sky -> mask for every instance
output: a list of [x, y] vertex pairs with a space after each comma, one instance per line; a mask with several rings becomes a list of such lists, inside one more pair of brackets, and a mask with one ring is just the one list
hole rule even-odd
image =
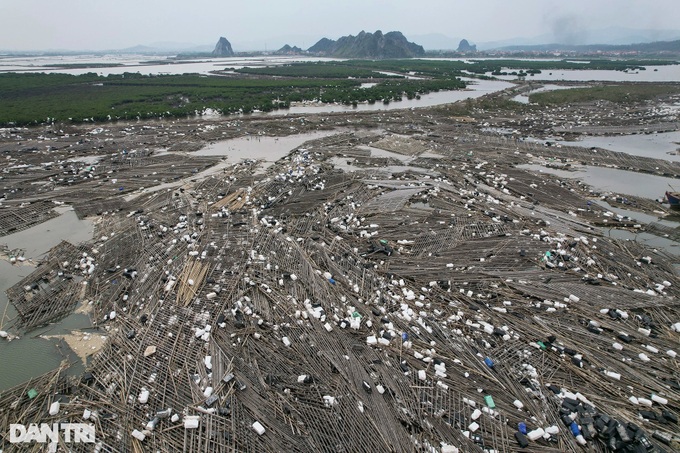
[[586, 39], [590, 30], [611, 27], [662, 30], [680, 29], [680, 0], [366, 0], [33, 0], [0, 0], [0, 50], [96, 50], [119, 49], [161, 42], [189, 43], [199, 45], [214, 45], [221, 35], [232, 41], [235, 51], [280, 47], [284, 39], [298, 39], [288, 44], [307, 48], [323, 37], [334, 39], [363, 31], [401, 31], [407, 37], [438, 33], [454, 38], [464, 38], [476, 43], [546, 35], [554, 37], [553, 42]]

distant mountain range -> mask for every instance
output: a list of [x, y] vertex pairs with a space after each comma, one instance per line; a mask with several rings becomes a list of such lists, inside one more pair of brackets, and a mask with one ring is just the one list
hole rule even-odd
[[362, 31], [356, 36], [344, 36], [335, 41], [324, 37], [308, 49], [308, 53], [339, 58], [408, 58], [424, 56], [425, 52], [423, 47], [407, 40], [401, 32], [393, 31], [384, 34], [379, 30], [374, 33]]
[[[640, 43], [649, 43], [657, 41], [672, 41], [680, 39], [680, 30], [635, 29], [620, 27], [611, 27], [602, 29], [588, 30], [580, 29], [573, 33], [555, 32], [532, 37], [518, 37], [504, 40], [490, 41], [475, 40], [468, 36], [451, 36], [441, 33], [418, 34], [408, 35], [411, 41], [420, 45], [427, 51], [440, 50], [456, 50], [461, 40], [465, 37], [481, 51], [497, 49], [513, 46], [544, 45], [548, 43], [557, 43], [565, 45], [626, 45]], [[253, 51], [273, 51], [282, 47], [287, 44], [297, 46], [303, 49], [307, 48], [311, 43], [315, 43], [320, 39], [311, 35], [298, 34], [273, 37], [260, 41], [252, 41], [240, 40], [236, 37], [232, 37], [232, 46], [236, 52]], [[148, 50], [156, 52], [169, 51], [180, 51], [184, 53], [199, 52], [210, 52], [215, 45], [199, 45], [187, 43], [167, 42], [156, 42], [148, 45]]]
[[[578, 49], [583, 46], [587, 49], [605, 46], [622, 46], [640, 43], [650, 43], [660, 41], [671, 41], [680, 40], [680, 30], [633, 29], [620, 27], [613, 27], [594, 30], [572, 29], [564, 27], [553, 32], [533, 37], [520, 37], [496, 41], [478, 41], [467, 35], [471, 45], [476, 45], [478, 51], [499, 50], [541, 50]], [[0, 49], [1, 54], [72, 54], [95, 53], [122, 53], [156, 55], [185, 54], [210, 54], [214, 48], [214, 44], [199, 44], [184, 42], [161, 41], [122, 49], [66, 51], [58, 49], [24, 52], [13, 51], [9, 49]], [[311, 35], [290, 34], [255, 41], [241, 40], [234, 36], [231, 41], [234, 52], [246, 52], [263, 51], [276, 52], [286, 44], [304, 49], [314, 42], [318, 44], [319, 38]], [[413, 44], [420, 46], [427, 51], [455, 51], [463, 37], [446, 35], [441, 33], [429, 33], [431, 34], [409, 35]], [[327, 37], [328, 41], [336, 41]], [[344, 38], [338, 38], [338, 42]]]
[[300, 48], [296, 46], [291, 47], [291, 46], [287, 44], [282, 47], [282, 48], [275, 52], [274, 53], [274, 54], [279, 55], [294, 55], [303, 53], [303, 49]]

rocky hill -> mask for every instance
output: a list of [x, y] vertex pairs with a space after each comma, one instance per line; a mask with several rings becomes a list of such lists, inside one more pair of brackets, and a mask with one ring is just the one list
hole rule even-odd
[[212, 53], [213, 56], [227, 57], [234, 56], [234, 52], [229, 41], [224, 37], [220, 37]]
[[274, 54], [279, 55], [295, 55], [303, 53], [302, 49], [296, 46], [291, 46], [287, 44], [278, 50], [274, 52]]
[[422, 46], [408, 41], [401, 32], [395, 31], [384, 34], [379, 30], [374, 33], [368, 33], [363, 31], [356, 36], [351, 35], [342, 37], [335, 41], [323, 38], [307, 50], [311, 53], [326, 56], [341, 58], [371, 58], [375, 59], [388, 58], [409, 58], [423, 56], [425, 52]]
[[327, 38], [323, 38], [314, 45], [308, 49], [308, 52], [315, 53], [328, 53], [332, 52], [336, 42]]
[[458, 49], [457, 47], [457, 52], [466, 52], [464, 53], [472, 52], [476, 52], [477, 50], [476, 45], [471, 45], [466, 39], [462, 39], [459, 44]]

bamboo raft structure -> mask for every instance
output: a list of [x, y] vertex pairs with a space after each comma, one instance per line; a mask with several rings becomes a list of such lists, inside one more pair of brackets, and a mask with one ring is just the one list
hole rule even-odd
[[[5, 435], [8, 423], [94, 422], [97, 452], [179, 451], [194, 452], [377, 452], [545, 452], [614, 451], [618, 442], [639, 445], [643, 438], [659, 452], [677, 448], [677, 418], [680, 411], [680, 374], [675, 353], [680, 347], [680, 289], [674, 257], [636, 243], [607, 237], [594, 225], [608, 210], [587, 202], [587, 190], [576, 182], [550, 180], [503, 164], [496, 147], [516, 145], [505, 140], [477, 135], [426, 139], [344, 133], [305, 143], [256, 177], [254, 163], [239, 163], [207, 178], [128, 199], [123, 210], [102, 207], [94, 239], [83, 249], [65, 245], [9, 293], [16, 306], [25, 287], [86, 252], [94, 266], [79, 298], [93, 302], [92, 319], [109, 340], [90, 360], [84, 374], [68, 379], [61, 370], [0, 394], [0, 449], [13, 451]], [[403, 155], [414, 171], [371, 168], [346, 173], [329, 164], [334, 157], [366, 159], [366, 144]], [[93, 451], [91, 444], [63, 444], [70, 452]], [[58, 415], [50, 416], [47, 411], [56, 398], [61, 402]], [[39, 393], [34, 399], [24, 395], [30, 387]], [[565, 417], [577, 424], [579, 439]], [[27, 446], [22, 451], [41, 451], [37, 445]]]
[[57, 217], [59, 214], [54, 210], [55, 204], [44, 200], [43, 202], [31, 203], [26, 206], [9, 207], [4, 209], [0, 209], [0, 236], [3, 236], [21, 231], [48, 220]]

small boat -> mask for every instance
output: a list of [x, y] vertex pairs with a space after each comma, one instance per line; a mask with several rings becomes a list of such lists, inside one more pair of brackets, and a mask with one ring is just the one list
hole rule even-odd
[[680, 208], [680, 192], [672, 192], [666, 191], [665, 195], [666, 199], [669, 204], [671, 208]]

